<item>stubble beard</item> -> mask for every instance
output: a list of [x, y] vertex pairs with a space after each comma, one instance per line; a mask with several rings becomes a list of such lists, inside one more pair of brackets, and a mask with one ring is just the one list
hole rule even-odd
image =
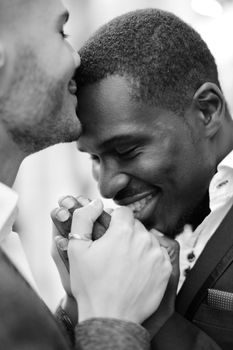
[[168, 229], [165, 233], [165, 235], [173, 239], [180, 235], [184, 230], [184, 226], [186, 225], [190, 225], [193, 231], [199, 226], [210, 212], [209, 203], [209, 194], [208, 190], [207, 190], [204, 196], [200, 202], [200, 203], [193, 208], [185, 212], [179, 219], [174, 228], [170, 229], [171, 230]]
[[75, 114], [74, 105], [70, 105], [69, 93], [67, 89], [67, 84], [62, 81], [53, 81], [43, 70], [38, 64], [35, 56], [29, 47], [23, 51], [20, 56], [19, 61], [15, 76], [8, 95], [0, 100], [0, 117], [5, 126], [5, 129], [12, 139], [24, 153], [29, 154], [36, 152], [55, 144], [59, 143], [76, 141], [80, 133], [80, 125], [78, 119]]

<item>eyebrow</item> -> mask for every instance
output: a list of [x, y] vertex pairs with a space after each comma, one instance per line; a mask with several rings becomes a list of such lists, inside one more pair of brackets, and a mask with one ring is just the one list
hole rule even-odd
[[[126, 145], [132, 143], [137, 143], [139, 144], [148, 141], [148, 135], [143, 135], [139, 132], [134, 131], [132, 134], [128, 133], [113, 136], [108, 139], [107, 139], [99, 144], [95, 145], [95, 149], [98, 149], [99, 151], [103, 151], [110, 148], [114, 148], [118, 144]], [[85, 141], [83, 147], [82, 145], [82, 140], [80, 140], [78, 141], [77, 142], [77, 147], [80, 152], [91, 153], [86, 150], [85, 143]], [[82, 139], [82, 135], [81, 138]]]
[[[142, 135], [135, 134], [131, 135], [132, 134], [127, 134], [123, 135], [118, 135], [111, 137], [103, 142], [100, 143], [102, 144], [96, 145], [96, 147], [97, 149], [102, 150], [108, 149], [110, 147], [115, 147], [117, 143], [122, 143], [122, 144], [127, 142], [128, 143], [137, 141], [141, 141], [144, 139], [140, 136]], [[80, 152], [86, 152], [88, 153], [85, 148], [85, 146], [83, 147], [81, 146], [79, 140], [77, 143], [77, 147]]]
[[133, 142], [142, 142], [145, 138], [146, 140], [145, 136], [143, 136], [140, 134], [135, 133], [133, 134], [117, 135], [106, 140], [101, 144], [101, 148], [108, 148], [108, 146], [112, 146], [117, 144], [115, 143], [128, 143], [126, 144]]

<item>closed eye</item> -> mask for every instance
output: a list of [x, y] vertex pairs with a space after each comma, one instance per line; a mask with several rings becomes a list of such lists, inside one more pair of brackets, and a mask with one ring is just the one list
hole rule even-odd
[[91, 160], [97, 162], [99, 162], [99, 157], [95, 155], [92, 155], [91, 153], [90, 158]]
[[116, 154], [117, 152], [118, 157], [122, 158], [126, 158], [129, 159], [134, 157], [140, 153], [138, 147], [130, 147], [132, 148], [124, 149], [116, 149]]

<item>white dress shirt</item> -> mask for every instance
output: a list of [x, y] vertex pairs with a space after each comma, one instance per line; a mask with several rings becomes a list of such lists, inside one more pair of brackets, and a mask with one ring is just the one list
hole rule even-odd
[[17, 205], [18, 200], [18, 196], [15, 191], [0, 182], [0, 244], [1, 248], [9, 258], [23, 276], [30, 284], [34, 289], [34, 290], [38, 292], [36, 284], [33, 277], [22, 246], [19, 235], [12, 231], [12, 227], [15, 221], [17, 214], [18, 210]]
[[211, 212], [197, 228], [193, 233], [189, 226], [186, 226], [183, 233], [176, 238], [180, 245], [180, 279], [178, 289], [180, 289], [184, 281], [189, 270], [193, 267], [208, 241], [214, 233], [221, 222], [233, 204], [233, 151], [231, 151], [218, 165], [216, 174], [215, 174], [210, 183], [209, 189], [210, 207]]

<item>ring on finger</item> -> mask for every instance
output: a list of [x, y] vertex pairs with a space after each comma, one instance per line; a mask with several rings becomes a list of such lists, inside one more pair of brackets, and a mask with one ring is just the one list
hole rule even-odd
[[89, 241], [89, 239], [87, 237], [83, 236], [79, 235], [81, 234], [75, 233], [69, 233], [68, 238], [70, 239], [74, 238], [72, 239], [80, 240]]

